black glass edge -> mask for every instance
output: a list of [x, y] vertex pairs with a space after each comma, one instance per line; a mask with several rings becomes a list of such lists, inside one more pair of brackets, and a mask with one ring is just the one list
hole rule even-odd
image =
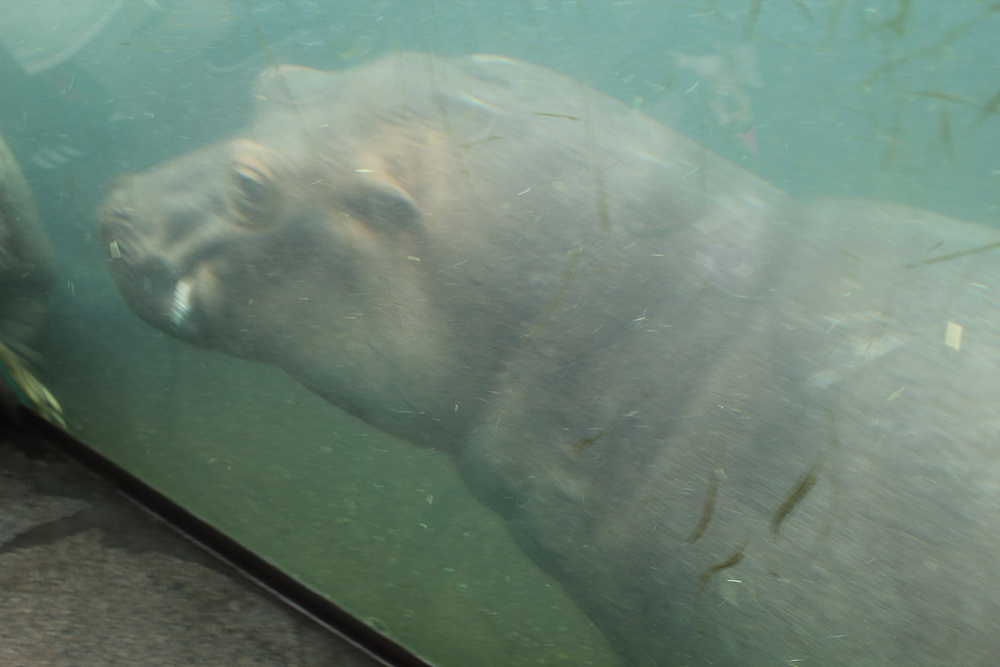
[[46, 421], [27, 408], [18, 406], [12, 420], [27, 435], [39, 435], [34, 439], [38, 448], [53, 450], [109, 483], [128, 499], [163, 522], [181, 536], [232, 568], [261, 588], [332, 633], [388, 667], [433, 667], [399, 644], [379, 633], [363, 621], [275, 566], [227, 535], [188, 511], [183, 507], [71, 435]]

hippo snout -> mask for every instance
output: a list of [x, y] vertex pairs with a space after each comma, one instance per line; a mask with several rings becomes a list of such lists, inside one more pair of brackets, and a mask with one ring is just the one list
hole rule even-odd
[[185, 282], [182, 271], [172, 265], [163, 254], [156, 252], [135, 226], [130, 213], [120, 207], [108, 206], [102, 211], [100, 229], [114, 279], [129, 307], [144, 320], [157, 328], [173, 334], [193, 335], [194, 329], [192, 318], [192, 292], [190, 284]]

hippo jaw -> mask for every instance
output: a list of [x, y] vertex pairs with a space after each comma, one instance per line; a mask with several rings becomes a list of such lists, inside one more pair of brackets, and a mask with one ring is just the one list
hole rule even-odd
[[[135, 179], [129, 179], [114, 189], [101, 211], [101, 234], [105, 242], [114, 279], [129, 308], [144, 321], [163, 332], [197, 345], [215, 347], [219, 339], [216, 331], [222, 297], [215, 272], [221, 265], [216, 256], [233, 232], [211, 222], [209, 210], [188, 221], [189, 230], [155, 228], [147, 215], [133, 204], [138, 185]], [[231, 351], [240, 356], [253, 356], [247, 338], [241, 337], [226, 342], [237, 345]]]

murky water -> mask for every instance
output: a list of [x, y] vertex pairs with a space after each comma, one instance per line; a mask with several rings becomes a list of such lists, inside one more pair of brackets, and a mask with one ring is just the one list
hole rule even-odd
[[[447, 2], [443, 1], [223, 0], [128, 1], [117, 10], [115, 22], [64, 62], [29, 76], [8, 61], [0, 127], [23, 163], [60, 256], [61, 274], [48, 326], [37, 346], [44, 356], [43, 376], [65, 407], [68, 426], [77, 436], [271, 560], [441, 665], [616, 664], [606, 641], [572, 602], [515, 547], [498, 518], [474, 501], [445, 455], [394, 440], [337, 411], [276, 370], [194, 349], [153, 331], [129, 312], [107, 274], [105, 251], [95, 233], [94, 209], [114, 176], [146, 168], [237, 131], [249, 114], [251, 81], [266, 65], [289, 62], [330, 69], [348, 67], [392, 50], [411, 49], [446, 55], [488, 52], [519, 58], [565, 73], [603, 90], [794, 194], [889, 198], [980, 223], [997, 224], [1000, 186], [1000, 68], [995, 36], [1000, 32], [1000, 7], [975, 0], [768, 0]], [[44, 40], [44, 25], [30, 39]]]

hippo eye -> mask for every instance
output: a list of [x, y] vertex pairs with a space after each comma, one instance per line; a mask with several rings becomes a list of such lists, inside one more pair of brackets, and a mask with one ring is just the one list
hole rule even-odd
[[265, 226], [271, 222], [276, 214], [277, 190], [272, 186], [269, 175], [263, 169], [259, 169], [243, 164], [239, 164], [234, 167], [233, 174], [237, 192], [234, 198], [234, 203], [240, 222], [244, 222], [253, 227]]
[[250, 203], [258, 203], [266, 197], [268, 189], [267, 185], [265, 181], [266, 177], [258, 171], [245, 165], [238, 165], [235, 170], [235, 174], [238, 186], [246, 200]]

